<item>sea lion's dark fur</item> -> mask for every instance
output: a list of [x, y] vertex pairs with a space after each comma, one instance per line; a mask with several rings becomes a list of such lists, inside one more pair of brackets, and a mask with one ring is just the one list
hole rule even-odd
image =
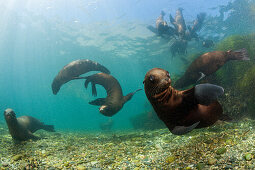
[[[155, 68], [147, 72], [145, 76], [144, 83], [145, 92], [148, 99], [152, 105], [159, 118], [162, 120], [172, 133], [175, 127], [188, 127], [195, 124], [197, 125], [191, 128], [201, 128], [210, 126], [216, 122], [222, 115], [223, 110], [220, 104], [216, 100], [208, 105], [201, 105], [195, 96], [195, 87], [187, 90], [181, 91], [174, 89], [171, 85], [171, 80], [168, 72], [165, 70], [159, 68]], [[187, 130], [184, 134], [188, 132]], [[188, 130], [191, 131], [192, 129]]]
[[57, 94], [63, 84], [67, 83], [69, 81], [74, 79], [74, 77], [77, 77], [90, 71], [100, 71], [105, 73], [110, 74], [110, 71], [102, 65], [96, 62], [86, 59], [81, 59], [83, 60], [79, 60], [73, 61], [65, 66], [60, 70], [58, 74], [54, 79], [52, 84], [52, 88], [53, 94]]
[[207, 76], [211, 75], [224, 65], [227, 62], [231, 60], [249, 60], [248, 56], [247, 51], [246, 49], [242, 49], [240, 50], [234, 51], [228, 50], [230, 51], [215, 51], [206, 53], [200, 56], [191, 63], [184, 74], [180, 79], [178, 79], [174, 85], [175, 88], [182, 88], [197, 82], [196, 81], [200, 78], [202, 73]]
[[12, 137], [15, 141], [25, 141], [29, 139], [38, 139], [40, 138], [32, 134], [39, 129], [42, 129], [50, 132], [54, 132], [54, 126], [52, 125], [46, 125], [37, 119], [30, 116], [23, 116], [16, 118], [16, 116], [13, 110], [11, 109], [6, 109], [4, 112], [4, 116], [10, 133]]
[[96, 92], [95, 85], [96, 84], [102, 85], [105, 89], [107, 93], [107, 97], [105, 98], [99, 98], [89, 103], [93, 105], [97, 105], [101, 106], [99, 110], [103, 115], [108, 116], [112, 116], [122, 109], [123, 105], [132, 98], [136, 91], [128, 94], [129, 95], [123, 96], [122, 89], [118, 81], [112, 76], [108, 74], [102, 73], [98, 73], [84, 78], [86, 79], [85, 83], [86, 89], [88, 85], [91, 81], [92, 87], [92, 92], [94, 96], [96, 96]]

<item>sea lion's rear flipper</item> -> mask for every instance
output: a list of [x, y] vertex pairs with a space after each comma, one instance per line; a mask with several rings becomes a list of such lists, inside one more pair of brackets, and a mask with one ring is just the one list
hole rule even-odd
[[134, 91], [135, 92], [130, 93], [125, 96], [124, 97], [124, 103], [125, 103], [130, 100], [131, 100], [131, 99], [135, 93], [143, 89], [138, 89]]
[[172, 129], [170, 129], [170, 132], [175, 135], [183, 135], [190, 132], [191, 131], [195, 128], [197, 127], [200, 122], [197, 122], [192, 125], [190, 126], [176, 126]]
[[95, 100], [89, 102], [89, 104], [94, 105], [100, 106], [104, 104], [106, 102], [106, 98], [99, 98]]
[[154, 27], [150, 25], [146, 27], [148, 29], [152, 32], [156, 34], [158, 33], [157, 29]]
[[222, 87], [215, 85], [207, 83], [205, 84], [200, 84], [195, 86], [195, 94], [194, 92], [195, 97], [199, 104], [204, 105], [209, 105], [213, 102], [217, 100], [219, 96], [223, 95], [224, 91], [224, 89]]
[[49, 132], [55, 132], [54, 125], [44, 125], [42, 129], [43, 129]]

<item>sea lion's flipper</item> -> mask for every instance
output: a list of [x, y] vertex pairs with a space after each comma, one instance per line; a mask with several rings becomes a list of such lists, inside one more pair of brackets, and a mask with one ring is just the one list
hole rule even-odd
[[89, 104], [94, 105], [100, 106], [104, 104], [106, 102], [106, 98], [99, 98], [95, 100], [89, 102]]
[[42, 129], [43, 129], [50, 132], [55, 132], [54, 125], [44, 125]]
[[156, 34], [158, 33], [157, 29], [154, 27], [150, 25], [146, 27], [148, 29], [152, 32]]
[[170, 132], [175, 135], [183, 135], [190, 132], [191, 131], [195, 128], [197, 127], [200, 122], [200, 121], [193, 124], [194, 125], [189, 126], [185, 127], [187, 126], [176, 126], [172, 129], [170, 129]]
[[135, 93], [143, 89], [138, 89], [134, 91], [135, 92], [130, 93], [125, 96], [124, 97], [124, 103], [125, 103], [130, 100], [131, 100], [131, 99]]
[[206, 105], [208, 106], [209, 105], [213, 102], [217, 100], [219, 96], [223, 95], [224, 91], [224, 89], [222, 87], [215, 85], [207, 83], [203, 84], [200, 84], [195, 86], [195, 97], [197, 100], [199, 104]]
[[96, 87], [94, 83], [92, 83], [92, 95], [96, 97], [97, 96], [97, 92]]
[[175, 22], [176, 22], [174, 18], [173, 18], [171, 14], [170, 13], [169, 18], [171, 23], [175, 26], [176, 25]]
[[234, 51], [229, 50], [228, 52], [232, 53], [232, 57], [230, 57], [236, 60], [250, 60], [250, 58], [249, 58], [247, 50], [244, 48], [242, 49], [241, 49]]
[[33, 135], [34, 134], [29, 131], [28, 134], [28, 138], [33, 140], [37, 140], [42, 139], [40, 137]]
[[198, 82], [204, 78], [205, 77], [207, 76], [202, 72], [198, 72], [201, 74], [199, 79], [196, 81]]

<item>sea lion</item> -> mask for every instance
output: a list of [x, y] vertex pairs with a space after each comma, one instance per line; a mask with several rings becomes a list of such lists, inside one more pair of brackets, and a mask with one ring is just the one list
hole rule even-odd
[[175, 29], [168, 25], [166, 21], [164, 21], [164, 17], [165, 15], [164, 11], [161, 11], [161, 13], [159, 17], [157, 18], [156, 23], [156, 27], [151, 26], [151, 25], [146, 27], [148, 28], [148, 29], [158, 35], [164, 38], [168, 38], [174, 35], [175, 33]]
[[175, 20], [171, 15], [171, 14], [169, 15], [170, 21], [174, 26], [178, 33], [181, 38], [183, 38], [185, 35], [186, 30], [186, 26], [184, 18], [182, 13], [183, 9], [184, 8], [178, 8], [176, 12]]
[[172, 44], [171, 43], [170, 50], [173, 58], [174, 57], [176, 56], [176, 52], [178, 55], [183, 55], [187, 54], [187, 50], [188, 42], [186, 40], [180, 39], [179, 40], [175, 40]]
[[46, 125], [37, 119], [30, 116], [23, 116], [16, 118], [16, 115], [13, 110], [8, 108], [4, 112], [4, 116], [10, 133], [14, 141], [25, 141], [30, 139], [35, 140], [40, 139], [40, 138], [32, 134], [36, 131], [40, 129], [42, 129], [51, 132], [55, 132], [54, 127], [53, 125]]
[[146, 95], [158, 116], [165, 124], [171, 132], [176, 135], [180, 135], [185, 134], [189, 132], [195, 128], [200, 128], [207, 127], [212, 125], [223, 116], [223, 111], [221, 106], [217, 100], [218, 97], [224, 93], [224, 89], [222, 87], [210, 84], [200, 84], [190, 89], [182, 91], [178, 91], [171, 86], [171, 81], [170, 76], [168, 71], [158, 68], [154, 68], [146, 73], [144, 81], [144, 87]]
[[242, 49], [234, 51], [231, 50], [227, 51], [215, 51], [206, 53], [200, 56], [192, 62], [184, 74], [180, 79], [178, 79], [174, 85], [175, 88], [182, 88], [190, 85], [201, 79], [202, 77], [211, 75], [224, 65], [227, 62], [231, 60], [249, 60], [248, 54], [246, 49]]
[[90, 76], [85, 77], [81, 78], [82, 77], [76, 79], [86, 79], [85, 84], [85, 88], [87, 88], [89, 83], [93, 84], [92, 85], [92, 94], [93, 96], [97, 96], [97, 92], [95, 87], [96, 83], [104, 87], [107, 93], [107, 97], [105, 98], [99, 98], [93, 101], [89, 102], [89, 104], [94, 105], [100, 106], [99, 110], [103, 115], [111, 117], [112, 116], [122, 109], [123, 105], [133, 97], [133, 96], [136, 92], [142, 90], [140, 89], [128, 94], [125, 96], [123, 96], [122, 89], [117, 79], [116, 79], [112, 76], [108, 74], [102, 73], [98, 73]]
[[191, 40], [192, 38], [196, 38], [194, 39], [198, 40], [198, 37], [197, 32], [201, 30], [203, 24], [206, 16], [206, 13], [199, 13], [197, 16], [197, 18], [193, 23], [192, 27], [188, 26], [188, 28], [189, 32], [186, 34], [186, 38], [187, 40]]
[[58, 74], [54, 79], [52, 83], [52, 88], [53, 94], [57, 94], [63, 84], [67, 83], [68, 81], [73, 80], [73, 78], [82, 75], [80, 74], [84, 74], [90, 71], [100, 71], [105, 73], [110, 74], [110, 72], [107, 68], [100, 64], [96, 62], [86, 59], [80, 59], [82, 60], [77, 60], [73, 61], [65, 66], [60, 70]]

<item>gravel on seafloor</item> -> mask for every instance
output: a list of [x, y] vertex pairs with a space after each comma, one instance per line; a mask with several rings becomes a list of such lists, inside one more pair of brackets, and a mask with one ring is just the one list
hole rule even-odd
[[163, 129], [148, 131], [135, 131], [123, 132], [125, 131], [107, 133], [93, 132], [63, 132], [49, 133], [42, 131], [35, 132], [36, 136], [41, 136], [43, 139], [35, 141], [28, 141], [18, 144], [14, 144], [6, 126], [0, 126], [0, 170], [11, 169], [45, 169], [49, 170], [62, 169], [74, 169], [81, 170], [90, 169], [94, 170], [107, 169], [132, 169], [136, 170], [143, 169], [255, 169], [255, 162], [254, 158], [255, 150], [255, 122], [246, 118], [245, 120], [234, 123], [218, 123], [212, 127], [198, 130], [194, 130], [190, 133], [182, 136], [176, 136], [171, 134], [167, 129]]

